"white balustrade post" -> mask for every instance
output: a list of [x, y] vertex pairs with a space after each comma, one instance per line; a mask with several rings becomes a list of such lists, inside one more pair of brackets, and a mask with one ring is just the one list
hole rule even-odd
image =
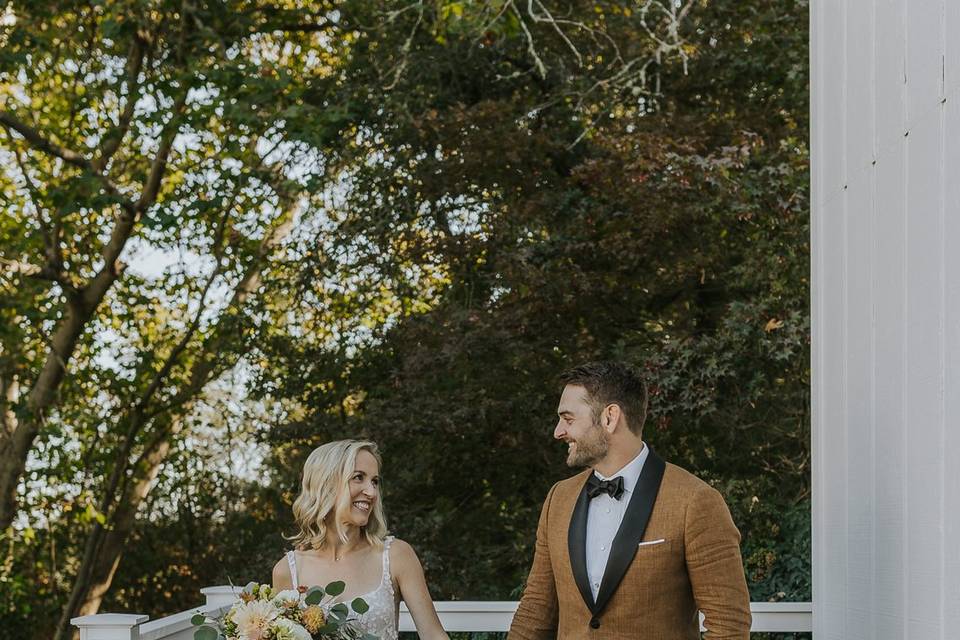
[[201, 592], [206, 598], [206, 605], [207, 609], [226, 607], [231, 606], [237, 599], [242, 589], [241, 587], [235, 587], [226, 585], [202, 588]]
[[80, 640], [139, 640], [139, 626], [148, 620], [149, 616], [142, 614], [95, 614], [71, 618], [71, 624], [79, 629]]

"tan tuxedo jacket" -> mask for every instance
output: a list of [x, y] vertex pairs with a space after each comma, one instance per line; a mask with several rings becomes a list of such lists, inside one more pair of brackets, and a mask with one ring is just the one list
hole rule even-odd
[[651, 449], [613, 544], [595, 603], [587, 580], [585, 543], [588, 498], [584, 487], [592, 469], [555, 484], [546, 498], [539, 521], [534, 560], [523, 595], [507, 640], [588, 639], [693, 640], [700, 639], [698, 610], [703, 613], [707, 640], [748, 640], [751, 623], [748, 594], [739, 547], [740, 537], [721, 494], [695, 476], [662, 460]]

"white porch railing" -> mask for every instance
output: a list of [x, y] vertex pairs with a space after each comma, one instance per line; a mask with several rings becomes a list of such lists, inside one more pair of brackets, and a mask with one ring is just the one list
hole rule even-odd
[[[225, 611], [233, 602], [239, 589], [227, 586], [202, 588], [207, 603], [200, 607], [148, 622], [148, 616], [139, 614], [100, 614], [74, 618], [71, 623], [80, 629], [80, 640], [192, 640], [194, 629], [189, 619], [198, 611], [215, 616]], [[460, 632], [506, 632], [517, 607], [516, 601], [442, 601], [434, 603], [445, 630]], [[756, 602], [751, 604], [753, 619], [752, 632], [810, 632], [812, 628], [812, 605], [808, 602], [784, 602], [774, 603]], [[401, 603], [399, 631], [416, 631], [405, 605]]]

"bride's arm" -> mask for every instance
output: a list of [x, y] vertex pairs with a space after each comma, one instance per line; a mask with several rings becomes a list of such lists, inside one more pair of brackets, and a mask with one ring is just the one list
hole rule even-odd
[[272, 576], [272, 590], [277, 591], [293, 588], [289, 565], [285, 557], [274, 565]]
[[427, 586], [422, 566], [413, 548], [407, 543], [401, 540], [396, 540], [390, 549], [391, 561], [400, 591], [400, 596], [406, 604], [415, 624], [419, 637], [424, 640], [450, 640], [442, 627]]

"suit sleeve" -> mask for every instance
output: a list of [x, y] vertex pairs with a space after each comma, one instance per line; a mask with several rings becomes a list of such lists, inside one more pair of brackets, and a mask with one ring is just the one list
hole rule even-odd
[[686, 511], [684, 536], [687, 567], [695, 601], [704, 618], [705, 640], [749, 640], [751, 622], [750, 603], [739, 546], [740, 536], [722, 496], [713, 487], [705, 486], [695, 494]]
[[550, 504], [556, 487], [554, 484], [544, 503], [538, 523], [534, 558], [517, 611], [513, 618], [508, 635], [506, 640], [553, 640], [557, 637], [558, 617], [559, 608], [547, 534]]

